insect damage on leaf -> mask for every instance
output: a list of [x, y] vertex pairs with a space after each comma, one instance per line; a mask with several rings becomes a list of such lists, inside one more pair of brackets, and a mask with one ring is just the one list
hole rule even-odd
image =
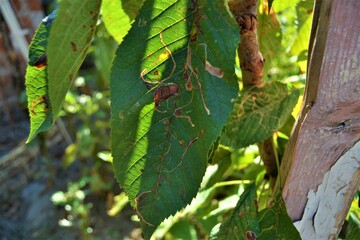
[[165, 100], [173, 96], [177, 96], [178, 94], [178, 87], [176, 84], [172, 83], [171, 83], [167, 85], [162, 85], [156, 88], [153, 95], [154, 96], [155, 108], [161, 107], [160, 106], [160, 101]]
[[210, 74], [219, 78], [222, 78], [224, 74], [222, 70], [219, 68], [212, 66], [206, 59], [205, 66], [206, 71], [210, 73]]
[[47, 56], [45, 53], [43, 54], [35, 61], [34, 66], [38, 69], [39, 69], [46, 66], [47, 64]]
[[[111, 77], [112, 129], [112, 143], [116, 175], [121, 185], [128, 194], [132, 206], [139, 217], [145, 237], [149, 239], [155, 228], [165, 218], [174, 214], [191, 201], [197, 191], [206, 168], [208, 151], [219, 134], [231, 109], [230, 100], [237, 92], [237, 83], [232, 73], [232, 68], [235, 57], [230, 57], [230, 61], [216, 56], [217, 52], [228, 52], [234, 55], [237, 44], [238, 30], [234, 22], [230, 41], [220, 42], [214, 41], [212, 22], [208, 22], [209, 16], [229, 15], [222, 4], [213, 4], [209, 1], [145, 1], [138, 18], [117, 52]], [[231, 21], [219, 19], [223, 24], [218, 24], [224, 26]], [[220, 93], [214, 93], [219, 89], [225, 89]], [[147, 23], [140, 26], [144, 18]], [[209, 8], [214, 7], [215, 13]], [[203, 50], [206, 45], [208, 52]], [[168, 21], [163, 21], [162, 16]], [[196, 25], [196, 19], [200, 19]], [[155, 6], [156, 12], [152, 11]]]
[[[46, 112], [47, 109], [48, 111], [49, 106], [47, 97], [45, 96], [40, 96], [40, 97], [33, 99], [31, 103], [31, 107], [30, 111], [33, 116], [36, 115], [37, 111], [38, 112], [40, 111], [38, 110], [41, 106], [42, 112]], [[35, 108], [37, 108], [36, 112], [35, 109]]]
[[[210, 115], [210, 111], [206, 104], [201, 84], [198, 77], [197, 70], [192, 68], [192, 59], [191, 61], [192, 52], [190, 46], [188, 46], [187, 53], [187, 57], [184, 69], [184, 71], [183, 75], [186, 81], [185, 86], [185, 88], [189, 91], [191, 91], [193, 89], [193, 85], [191, 81], [193, 75], [195, 77], [197, 84], [198, 85], [201, 98], [204, 108], [208, 115]], [[207, 58], [206, 53], [206, 46], [205, 49], [205, 59]]]

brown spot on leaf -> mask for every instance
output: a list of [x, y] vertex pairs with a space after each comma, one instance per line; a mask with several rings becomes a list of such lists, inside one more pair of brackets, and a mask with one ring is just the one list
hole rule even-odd
[[167, 85], [159, 86], [159, 87], [155, 89], [153, 96], [154, 97], [155, 107], [159, 107], [160, 105], [160, 101], [165, 100], [173, 96], [179, 95], [178, 94], [178, 88], [176, 84], [171, 84]]
[[241, 217], [245, 216], [247, 214], [244, 212], [240, 212], [239, 215]]
[[247, 240], [256, 240], [257, 236], [255, 232], [251, 231], [246, 231], [246, 236]]
[[39, 69], [46, 66], [47, 64], [47, 56], [48, 55], [44, 54], [42, 55], [35, 61], [34, 66], [38, 69]]
[[193, 87], [192, 82], [191, 81], [187, 81], [185, 85], [186, 90], [191, 91]]
[[33, 114], [31, 115], [36, 115], [35, 107], [40, 104], [44, 103], [45, 104], [43, 109], [44, 113], [49, 107], [48, 104], [48, 100], [46, 96], [40, 96], [40, 97], [33, 99], [32, 102], [30, 112]]
[[197, 40], [198, 34], [197, 36], [197, 31], [193, 31], [195, 32], [191, 33], [190, 40], [190, 42], [196, 42]]
[[72, 51], [75, 52], [77, 51], [77, 46], [75, 42], [70, 42], [71, 44]]

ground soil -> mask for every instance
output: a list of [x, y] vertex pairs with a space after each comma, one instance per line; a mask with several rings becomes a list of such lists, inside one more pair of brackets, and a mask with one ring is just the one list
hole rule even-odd
[[[55, 206], [51, 200], [51, 196], [58, 191], [67, 191], [67, 182], [79, 180], [82, 166], [76, 161], [67, 168], [63, 167], [62, 158], [67, 145], [59, 132], [55, 129], [46, 134], [45, 140], [49, 151], [49, 157], [44, 157], [39, 147], [39, 140], [29, 145], [24, 145], [29, 129], [29, 123], [27, 111], [18, 101], [5, 102], [0, 100], [0, 240], [41, 239], [84, 239], [79, 227], [60, 227], [59, 220], [69, 216], [63, 207]], [[112, 189], [107, 192], [89, 195], [85, 198], [85, 202], [91, 202], [92, 206], [90, 213], [90, 225], [93, 230], [90, 239], [141, 239], [141, 232], [138, 224], [130, 220], [134, 213], [130, 206], [125, 207], [118, 216], [112, 217], [107, 215], [108, 206], [107, 197], [109, 193], [116, 194], [121, 191], [113, 178], [114, 183]]]

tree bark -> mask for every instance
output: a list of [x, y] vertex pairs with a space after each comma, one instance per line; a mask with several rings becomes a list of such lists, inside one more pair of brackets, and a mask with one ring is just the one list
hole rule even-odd
[[240, 66], [242, 73], [242, 78], [243, 86], [246, 87], [255, 85], [260, 86], [262, 85], [263, 70], [264, 60], [260, 52], [259, 47], [257, 35], [257, 26], [258, 22], [257, 17], [257, 0], [232, 0], [228, 1], [229, 7], [237, 22], [240, 28], [240, 43], [238, 49], [238, 54], [240, 62]]
[[[359, 185], [360, 167], [360, 80], [360, 33], [359, 16], [360, 1], [356, 0], [325, 1], [317, 0], [315, 5], [313, 25], [309, 48], [308, 73], [302, 110], [295, 126], [282, 162], [278, 183], [283, 195], [290, 217], [294, 220], [299, 220], [298, 228], [302, 236], [311, 239], [335, 239], [340, 230], [356, 190]], [[331, 222], [319, 222], [325, 216]], [[310, 229], [310, 233], [305, 229]], [[351, 168], [347, 168], [350, 164]]]

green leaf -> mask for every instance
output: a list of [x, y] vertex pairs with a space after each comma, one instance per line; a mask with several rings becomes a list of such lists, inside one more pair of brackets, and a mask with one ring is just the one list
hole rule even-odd
[[187, 240], [195, 239], [193, 240], [197, 239], [197, 233], [195, 227], [193, 223], [189, 221], [182, 220], [174, 224], [167, 234], [167, 239], [189, 239]]
[[298, 3], [296, 7], [297, 15], [297, 23], [298, 21], [297, 27], [298, 29], [296, 37], [290, 49], [290, 54], [293, 56], [298, 56], [298, 64], [302, 72], [306, 72], [307, 54], [304, 60], [304, 52], [307, 53], [310, 35], [312, 23], [313, 11], [313, 1], [311, 0], [309, 1], [302, 1]]
[[213, 159], [213, 169], [211, 174], [208, 178], [204, 178], [202, 184], [202, 190], [207, 189], [211, 187], [218, 182], [223, 179], [224, 173], [228, 170], [231, 165], [231, 151], [223, 146], [219, 146], [215, 152]]
[[98, 71], [97, 71], [100, 76], [97, 82], [101, 82], [103, 86], [99, 89], [104, 89], [104, 88], [108, 89], [108, 84], [110, 80], [110, 76], [112, 64], [115, 55], [115, 51], [117, 47], [114, 39], [110, 35], [105, 28], [104, 24], [98, 24], [97, 29], [94, 44], [94, 50], [93, 55], [95, 59], [95, 64]]
[[48, 37], [51, 26], [56, 14], [55, 12], [44, 19], [37, 30], [29, 48], [29, 60], [26, 72], [26, 90], [28, 101], [28, 105], [30, 120], [30, 132], [27, 141], [28, 144], [38, 133], [45, 131], [51, 128], [52, 124], [52, 115], [50, 109], [50, 104], [48, 95], [47, 78], [47, 69], [46, 50]]
[[48, 46], [47, 45], [48, 65], [48, 84], [49, 94], [52, 110], [52, 115], [56, 118], [61, 108], [65, 98], [66, 93], [70, 86], [86, 55], [87, 50], [90, 45], [96, 26], [100, 9], [101, 0], [61, 0], [58, 15], [51, 29]]
[[140, 8], [144, 0], [103, 0], [102, 9], [102, 14], [103, 20], [108, 31], [114, 38], [118, 43], [121, 43], [125, 35], [127, 34], [131, 27], [131, 25], [137, 15]]
[[301, 52], [308, 49], [308, 44], [310, 36], [311, 27], [312, 23], [312, 15], [309, 15], [307, 19], [305, 21], [301, 26], [299, 30], [296, 38], [294, 42], [291, 47], [290, 52], [291, 55], [296, 56], [300, 55]]
[[[263, 72], [266, 73], [274, 66], [273, 61], [278, 55], [282, 48], [281, 45], [282, 36], [282, 32], [278, 21], [275, 14], [269, 15], [268, 12], [263, 12], [258, 15], [258, 33], [259, 45], [260, 51], [266, 61], [264, 67]], [[266, 78], [268, 74], [264, 74], [264, 78]]]
[[236, 148], [241, 148], [261, 141], [271, 136], [276, 131], [284, 125], [291, 114], [293, 107], [296, 105], [299, 94], [298, 90], [289, 91], [286, 85], [278, 82], [270, 82], [261, 87], [255, 87], [257, 86], [242, 90], [239, 98], [235, 101], [234, 110], [233, 110], [225, 128], [225, 132], [221, 139], [222, 144]]
[[[209, 149], [220, 133], [232, 108], [231, 99], [236, 96], [238, 89], [234, 70], [236, 49], [239, 41], [237, 25], [221, 1], [198, 1], [196, 7], [193, 1], [180, 0], [172, 1], [149, 0], [144, 3], [131, 29], [117, 50], [112, 71], [110, 88], [111, 92], [112, 130], [111, 134], [113, 162], [117, 179], [128, 195], [131, 203], [141, 220], [145, 237], [149, 238], [156, 227], [166, 218], [186, 206], [196, 194], [206, 169]], [[164, 93], [168, 91], [168, 98], [154, 104], [154, 94]]]
[[260, 229], [258, 221], [257, 213], [256, 198], [256, 189], [255, 184], [251, 184], [243, 193], [240, 198], [238, 202], [236, 207], [229, 218], [226, 219], [220, 226], [219, 230], [216, 235], [211, 237], [211, 239], [242, 239], [246, 240], [251, 239], [256, 239], [256, 236], [260, 233]]
[[300, 240], [301, 238], [297, 230], [294, 226], [290, 218], [287, 213], [284, 201], [282, 199], [281, 194], [278, 194], [274, 202], [274, 205], [270, 208], [266, 208], [259, 212], [258, 217], [260, 225], [261, 230], [261, 234], [259, 235], [258, 240], [281, 239], [290, 239], [294, 240], [298, 239]]
[[314, 4], [314, 0], [307, 0], [305, 1], [301, 1], [296, 4], [296, 9], [297, 25], [297, 29], [300, 30], [304, 24], [308, 24], [305, 22], [307, 22], [309, 17], [312, 19]]
[[285, 10], [291, 7], [297, 6], [295, 5], [301, 0], [292, 0], [284, 1], [276, 0], [278, 1], [273, 1], [272, 6], [277, 13]]
[[347, 232], [346, 239], [351, 240], [355, 240], [359, 238], [360, 234], [360, 222], [358, 218], [357, 218], [355, 214], [351, 213], [349, 219], [348, 234]]

